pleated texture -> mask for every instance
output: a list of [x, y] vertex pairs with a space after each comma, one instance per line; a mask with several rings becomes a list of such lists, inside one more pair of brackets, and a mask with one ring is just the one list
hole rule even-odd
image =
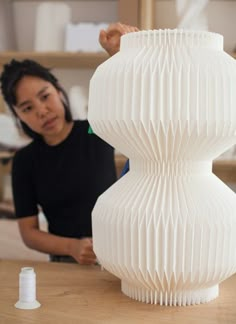
[[103, 266], [122, 280], [122, 291], [130, 297], [141, 301], [169, 305], [186, 305], [206, 302], [218, 296], [218, 284], [236, 271], [236, 195], [216, 177], [211, 172], [212, 160], [236, 142], [236, 62], [223, 51], [223, 37], [214, 33], [171, 30], [145, 31], [122, 36], [121, 51], [101, 65], [96, 71], [90, 83], [89, 112], [89, 121], [95, 133], [130, 158], [130, 172], [99, 197], [92, 214], [95, 252]]

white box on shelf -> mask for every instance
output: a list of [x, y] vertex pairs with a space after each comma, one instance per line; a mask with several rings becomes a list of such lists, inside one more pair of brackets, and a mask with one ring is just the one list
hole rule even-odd
[[82, 23], [74, 24], [70, 23], [66, 25], [65, 47], [65, 51], [75, 52], [77, 51], [92, 52], [96, 52], [101, 51], [103, 50], [99, 42], [99, 34], [101, 29], [106, 29], [109, 25], [106, 23], [95, 24], [93, 23]]

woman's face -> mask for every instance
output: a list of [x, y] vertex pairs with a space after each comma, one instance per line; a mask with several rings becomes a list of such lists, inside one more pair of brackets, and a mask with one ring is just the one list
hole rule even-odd
[[56, 89], [51, 83], [40, 78], [32, 76], [24, 76], [18, 83], [16, 87], [16, 105], [14, 108], [17, 115], [27, 126], [44, 138], [46, 142], [51, 143], [57, 142], [63, 134], [67, 125], [65, 118], [65, 109], [63, 105], [61, 92]]

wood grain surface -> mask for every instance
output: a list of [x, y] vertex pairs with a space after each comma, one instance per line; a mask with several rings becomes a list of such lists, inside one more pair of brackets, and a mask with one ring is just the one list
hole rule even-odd
[[[99, 266], [82, 266], [75, 264], [52, 263], [48, 262], [18, 261], [12, 261], [0, 260], [0, 324], [29, 324], [33, 323], [78, 324], [119, 324], [163, 323], [186, 324], [236, 324], [236, 275], [235, 275], [223, 282], [220, 286], [220, 296], [215, 300], [209, 303], [196, 306], [178, 307], [167, 307], [163, 306], [146, 304], [130, 299], [121, 292], [120, 287], [120, 280], [111, 274], [104, 270], [102, 271]], [[43, 305], [39, 308], [34, 310], [20, 310], [13, 307], [18, 298], [18, 281], [20, 269], [25, 266], [30, 266], [34, 267], [37, 277], [37, 300]]]

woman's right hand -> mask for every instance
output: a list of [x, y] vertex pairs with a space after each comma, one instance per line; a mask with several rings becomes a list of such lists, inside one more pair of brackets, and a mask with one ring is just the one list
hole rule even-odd
[[79, 264], [84, 265], [91, 265], [96, 263], [97, 261], [96, 255], [95, 254], [93, 250], [93, 243], [92, 238], [83, 238], [81, 239], [72, 239], [71, 243], [71, 249], [70, 247], [71, 252], [70, 254]]

